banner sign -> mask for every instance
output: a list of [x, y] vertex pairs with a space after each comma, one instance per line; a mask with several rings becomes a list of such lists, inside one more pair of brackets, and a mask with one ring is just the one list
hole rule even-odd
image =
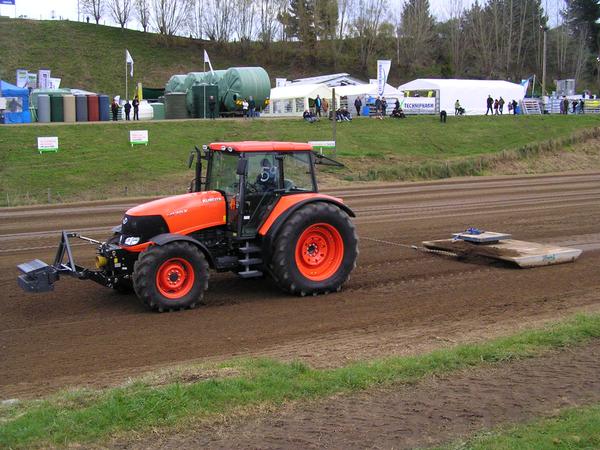
[[275, 87], [283, 87], [286, 85], [287, 81], [287, 79], [285, 78], [276, 78], [275, 81]]
[[37, 137], [37, 147], [40, 154], [44, 152], [58, 152], [58, 137]]
[[29, 88], [36, 89], [37, 87], [37, 74], [35, 73], [28, 73], [28, 77], [27, 86]]
[[20, 88], [26, 87], [27, 85], [28, 77], [28, 73], [27, 69], [21, 69], [16, 69], [16, 86]]
[[336, 141], [309, 141], [308, 144], [312, 146], [314, 150], [319, 150], [322, 155], [324, 149], [335, 149], [336, 145]]
[[0, 0], [0, 5], [15, 5], [15, 0]]
[[405, 114], [436, 114], [436, 97], [405, 97], [400, 99], [400, 105], [403, 110]]
[[49, 69], [40, 69], [38, 72], [38, 79], [39, 89], [49, 89], [50, 78], [51, 74], [51, 70]]
[[387, 79], [391, 65], [391, 60], [377, 60], [377, 77], [378, 95], [384, 95]]
[[148, 145], [148, 131], [146, 130], [130, 130], [130, 142], [131, 146], [136, 145]]
[[58, 89], [60, 88], [61, 78], [54, 78], [50, 77], [48, 83], [48, 88], [51, 89]]

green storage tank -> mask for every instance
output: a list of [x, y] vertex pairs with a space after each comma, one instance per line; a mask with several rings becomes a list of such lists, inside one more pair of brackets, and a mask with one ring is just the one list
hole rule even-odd
[[221, 98], [222, 107], [228, 111], [233, 111], [241, 109], [235, 102], [239, 99], [248, 99], [252, 96], [255, 101], [257, 111], [261, 111], [264, 107], [266, 98], [269, 98], [271, 86], [268, 74], [262, 67], [239, 67], [228, 69], [219, 83], [219, 94]]
[[163, 103], [151, 103], [150, 106], [152, 107], [153, 111], [153, 119], [156, 120], [164, 120], [165, 118], [165, 107]]
[[64, 122], [64, 111], [63, 94], [53, 94], [50, 96], [51, 116], [51, 122]]
[[183, 85], [186, 79], [186, 75], [173, 75], [166, 84], [164, 93], [166, 94], [174, 92], [185, 92]]
[[201, 85], [193, 85], [189, 92], [192, 94], [193, 103], [192, 112], [192, 117], [197, 118], [203, 118], [210, 117], [209, 100], [212, 95], [215, 99], [215, 117], [219, 116], [218, 86], [216, 85], [201, 84]]
[[[194, 117], [194, 104], [192, 87], [198, 85], [217, 85], [227, 71], [225, 70], [215, 70], [212, 72], [193, 72], [189, 73], [184, 84], [185, 87], [187, 108], [190, 115]], [[217, 103], [220, 103], [221, 99], [217, 98]]]

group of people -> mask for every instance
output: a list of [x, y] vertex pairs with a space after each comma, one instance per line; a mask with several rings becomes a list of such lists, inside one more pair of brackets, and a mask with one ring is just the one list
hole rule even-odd
[[[494, 115], [503, 115], [504, 106], [506, 103], [504, 99], [500, 96], [499, 99], [495, 99], [489, 94], [486, 100], [486, 111], [485, 115], [491, 114]], [[517, 101], [513, 99], [512, 101], [508, 102], [507, 106], [509, 115], [512, 112], [515, 116], [517, 113], [517, 109], [518, 105]]]
[[[128, 121], [130, 120], [130, 113], [133, 108], [133, 120], [139, 120], [139, 99], [137, 94], [131, 103], [127, 100], [123, 106], [123, 110], [125, 115], [125, 120]], [[119, 104], [117, 98], [113, 98], [113, 102], [111, 103], [112, 121], [118, 121]]]
[[329, 109], [329, 104], [327, 99], [323, 99], [318, 95], [317, 95], [314, 102], [315, 111], [315, 115], [319, 117], [319, 118], [322, 117], [322, 112], [326, 114], [328, 114], [327, 113]]
[[583, 99], [578, 99], [580, 100], [575, 99], [571, 102], [564, 96], [560, 103], [560, 114], [568, 114], [570, 108], [571, 109], [571, 113], [576, 114], [584, 114], [585, 103]]
[[256, 103], [252, 96], [248, 96], [250, 97], [248, 99], [244, 98], [242, 101], [242, 107], [243, 117], [246, 118], [254, 118], [256, 115]]

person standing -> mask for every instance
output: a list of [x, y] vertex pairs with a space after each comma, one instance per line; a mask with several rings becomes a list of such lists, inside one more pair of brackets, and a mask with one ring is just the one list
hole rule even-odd
[[247, 100], [247, 99], [244, 98], [242, 102], [242, 105], [243, 117], [246, 118], [248, 117], [248, 112], [249, 104]]
[[124, 106], [125, 120], [128, 121], [130, 120], [130, 115], [131, 105], [129, 101], [130, 100], [127, 100], [125, 105]]
[[322, 99], [321, 101], [320, 95], [317, 95], [317, 96], [314, 103], [315, 105], [315, 110], [316, 116], [321, 117]]
[[494, 102], [493, 106], [494, 108], [494, 115], [498, 115], [499, 114], [498, 109], [499, 111], [499, 103], [498, 99], [495, 99]]
[[116, 100], [116, 98], [113, 98], [113, 102], [111, 104], [112, 119], [113, 121], [117, 121], [118, 120], [118, 116], [119, 106]]
[[357, 97], [354, 102], [354, 106], [355, 106], [357, 112], [357, 116], [360, 116], [360, 110], [362, 107], [362, 99], [361, 101], [360, 97]]
[[455, 106], [455, 116], [458, 115], [459, 115], [459, 113], [461, 106], [459, 100], [457, 99], [454, 106]]
[[584, 98], [580, 99], [579, 104], [579, 109], [581, 114], [584, 114], [584, 108], [585, 104], [583, 99]]
[[381, 98], [378, 96], [375, 102], [375, 106], [376, 118], [382, 119], [381, 113], [382, 105]]
[[517, 107], [518, 105], [517, 101], [513, 99], [512, 103], [513, 115], [516, 115], [517, 113]]
[[139, 103], [140, 103], [137, 95], [136, 95], [132, 103], [134, 113], [133, 118], [133, 120], [139, 120]]
[[249, 114], [250, 118], [254, 118], [255, 115], [256, 103], [252, 96], [251, 97], [250, 95], [248, 104], [249, 106]]
[[493, 110], [492, 109], [494, 101], [491, 95], [488, 95], [488, 97], [486, 101], [487, 103], [486, 116], [488, 115], [488, 111], [491, 114], [493, 114]]
[[383, 98], [382, 96], [381, 102], [382, 116], [385, 117], [387, 112], [387, 101], [384, 96]]
[[501, 97], [500, 96], [499, 103], [499, 111], [500, 115], [503, 115], [503, 109], [505, 102], [503, 98]]
[[216, 101], [214, 96], [210, 96], [209, 99], [208, 103], [209, 109], [209, 116], [211, 119], [215, 119], [215, 113], [216, 105]]

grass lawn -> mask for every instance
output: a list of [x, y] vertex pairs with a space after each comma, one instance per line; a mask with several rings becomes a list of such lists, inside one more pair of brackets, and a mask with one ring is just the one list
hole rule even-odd
[[[69, 201], [145, 194], [150, 195], [183, 192], [192, 174], [186, 167], [187, 157], [193, 146], [221, 140], [289, 140], [293, 141], [328, 140], [332, 138], [332, 123], [327, 120], [311, 125], [299, 119], [257, 120], [228, 119], [212, 121], [195, 120], [129, 123], [110, 123], [9, 126], [0, 128], [0, 206], [47, 202], [49, 188], [52, 201]], [[600, 117], [586, 116], [558, 116], [450, 117], [448, 123], [441, 125], [434, 116], [412, 117], [405, 120], [371, 120], [363, 119], [337, 124], [338, 158], [347, 164], [347, 169], [326, 169], [335, 178], [351, 180], [369, 179], [394, 180], [414, 177], [401, 169], [406, 166], [457, 164], [476, 157], [499, 154], [504, 150], [513, 150], [554, 139], [565, 139], [580, 130], [594, 128], [600, 123]], [[37, 136], [58, 136], [60, 152], [39, 155], [36, 150]], [[129, 147], [128, 134], [129, 129], [148, 129], [150, 144], [146, 147]], [[452, 175], [430, 171], [416, 177], [437, 177]]]
[[140, 382], [121, 388], [114, 388], [99, 392], [71, 392], [40, 401], [32, 401], [0, 408], [0, 447], [12, 448], [36, 445], [83, 443], [104, 440], [117, 433], [133, 430], [144, 432], [157, 427], [175, 427], [188, 421], [233, 415], [242, 408], [276, 405], [292, 400], [303, 400], [353, 392], [391, 383], [415, 382], [427, 376], [445, 374], [459, 370], [536, 356], [549, 350], [583, 343], [600, 337], [600, 314], [578, 316], [541, 329], [528, 331], [483, 343], [462, 345], [416, 356], [388, 358], [356, 363], [333, 369], [314, 369], [300, 362], [284, 363], [268, 359], [235, 360], [220, 364], [219, 369], [228, 369], [234, 376], [204, 380], [187, 384], [168, 383], [158, 386], [150, 386]]
[[600, 449], [600, 404], [591, 406], [568, 409], [561, 412], [559, 416], [541, 420], [506, 429], [501, 429], [491, 432], [481, 433], [465, 442], [456, 443], [442, 448], [448, 450], [511, 450], [515, 449], [524, 450], [554, 449], [559, 450], [592, 449]]

